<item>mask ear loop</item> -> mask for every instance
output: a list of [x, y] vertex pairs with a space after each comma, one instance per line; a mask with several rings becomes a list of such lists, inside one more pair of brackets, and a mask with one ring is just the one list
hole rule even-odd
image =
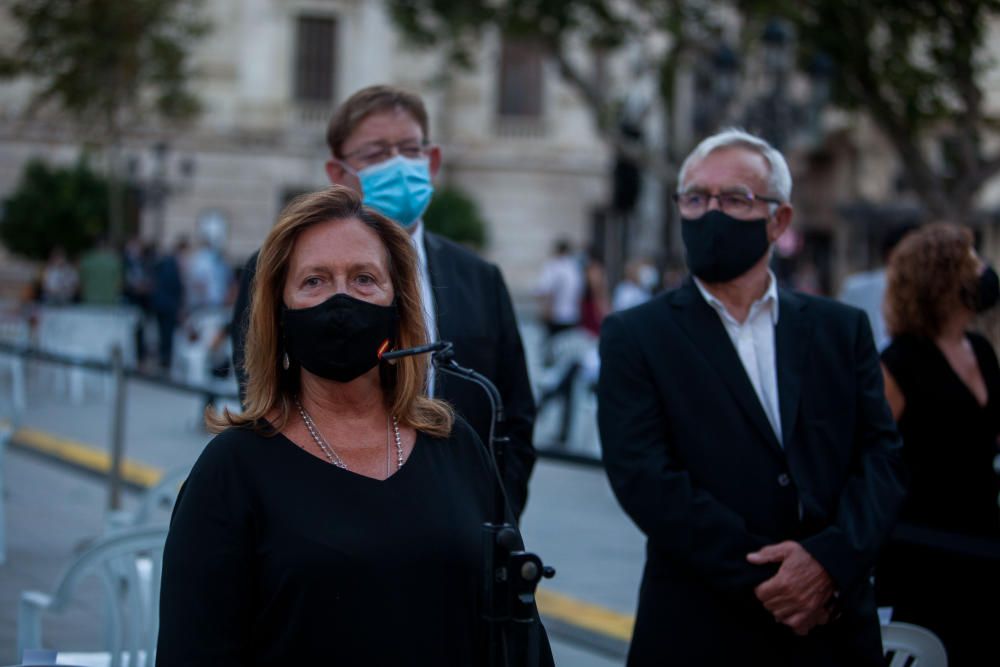
[[333, 157], [332, 160], [336, 162], [343, 169], [356, 178], [360, 178], [358, 170], [356, 170], [343, 160], [339, 158]]

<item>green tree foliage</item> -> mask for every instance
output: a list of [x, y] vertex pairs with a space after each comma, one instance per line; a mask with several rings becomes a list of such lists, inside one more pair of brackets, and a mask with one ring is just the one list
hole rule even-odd
[[105, 147], [109, 180], [112, 184], [107, 204], [112, 236], [119, 241], [123, 231], [124, 192], [116, 184], [121, 182], [120, 148], [124, 134], [132, 128], [156, 119], [177, 122], [192, 118], [200, 109], [199, 101], [188, 87], [193, 68], [188, 54], [195, 42], [206, 34], [209, 26], [199, 17], [199, 0], [12, 0], [5, 5], [19, 36], [12, 43], [0, 46], [0, 78], [26, 77], [34, 84], [35, 93], [25, 115], [29, 117], [48, 106], [60, 109], [76, 122], [81, 138]]
[[453, 187], [445, 187], [438, 190], [423, 217], [424, 223], [430, 231], [480, 250], [484, 247], [487, 241], [487, 227], [481, 215], [477, 203], [461, 190]]
[[986, 72], [1000, 65], [986, 53], [987, 34], [1000, 17], [1000, 0], [963, 0], [955, 3], [936, 0], [814, 0], [803, 2], [763, 0], [742, 0], [736, 4], [749, 17], [768, 12], [788, 19], [798, 32], [801, 47], [828, 54], [835, 64], [834, 99], [842, 106], [866, 111], [895, 148], [907, 184], [921, 199], [931, 216], [966, 220], [983, 185], [1000, 171], [1000, 151], [986, 151], [986, 136], [1000, 128], [1000, 117], [988, 113], [983, 87]]
[[595, 111], [600, 127], [609, 140], [669, 180], [677, 164], [670, 145], [645, 153], [624, 142], [608, 119], [616, 101], [608, 99], [597, 78], [571, 54], [582, 45], [605, 50], [625, 43], [647, 60], [639, 65], [657, 76], [665, 108], [670, 110], [678, 62], [706, 62], [738, 16], [741, 29], [737, 45], [745, 60], [760, 48], [760, 32], [767, 19], [783, 18], [796, 29], [800, 62], [806, 63], [819, 52], [833, 60], [833, 100], [843, 107], [867, 113], [893, 145], [907, 185], [920, 198], [930, 215], [962, 219], [969, 214], [983, 185], [1000, 171], [1000, 152], [988, 150], [987, 136], [1000, 126], [1000, 120], [987, 111], [983, 86], [985, 72], [999, 65], [986, 52], [987, 33], [1000, 17], [1000, 0], [906, 0], [701, 0], [604, 0], [389, 0], [394, 20], [415, 44], [444, 48], [460, 63], [476, 52], [482, 31], [490, 28], [541, 40], [566, 80]]
[[6, 8], [18, 29], [19, 38], [0, 52], [0, 75], [7, 77], [28, 76], [38, 84], [31, 110], [53, 103], [68, 113], [92, 135], [104, 140], [114, 140], [122, 130], [155, 114], [168, 119], [188, 119], [199, 110], [199, 102], [187, 87], [191, 72], [189, 48], [208, 31], [208, 25], [199, 18], [196, 0], [14, 0]]
[[62, 246], [70, 256], [76, 256], [92, 246], [96, 239], [108, 232], [106, 210], [109, 186], [105, 179], [90, 169], [86, 162], [82, 160], [72, 167], [51, 167], [40, 161], [32, 161], [26, 165], [17, 188], [3, 203], [3, 216], [0, 220], [0, 241], [14, 253], [32, 259], [46, 259], [55, 246]]

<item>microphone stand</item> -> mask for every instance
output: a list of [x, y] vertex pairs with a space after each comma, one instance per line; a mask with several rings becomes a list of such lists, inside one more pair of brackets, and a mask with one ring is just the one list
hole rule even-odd
[[525, 642], [525, 656], [513, 656], [509, 654], [508, 640], [511, 633], [519, 630], [524, 634], [538, 619], [534, 608], [536, 587], [542, 578], [552, 578], [555, 574], [554, 568], [545, 566], [538, 555], [525, 551], [515, 525], [508, 520], [508, 506], [502, 475], [508, 440], [506, 433], [506, 420], [501, 396], [495, 385], [487, 378], [474, 370], [460, 366], [454, 359], [453, 343], [441, 341], [428, 345], [385, 353], [383, 359], [389, 360], [405, 356], [430, 352], [433, 366], [440, 372], [477, 384], [485, 391], [490, 401], [492, 418], [488, 445], [496, 478], [494, 492], [492, 520], [482, 525], [482, 584], [483, 618], [488, 626], [489, 667], [536, 667], [538, 663], [538, 645], [533, 642]]

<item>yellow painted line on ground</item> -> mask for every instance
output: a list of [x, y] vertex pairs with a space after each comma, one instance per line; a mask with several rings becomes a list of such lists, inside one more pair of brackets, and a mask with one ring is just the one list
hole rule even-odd
[[[58, 437], [42, 431], [22, 427], [14, 433], [13, 439], [18, 445], [36, 452], [50, 456], [96, 473], [107, 475], [111, 468], [111, 458], [108, 453], [69, 439]], [[122, 480], [143, 487], [151, 487], [162, 477], [162, 471], [157, 468], [126, 459], [122, 463]]]
[[[539, 588], [536, 593], [537, 606], [541, 614], [573, 626], [626, 642], [631, 639], [634, 623], [634, 616], [613, 611], [602, 606], [586, 602], [547, 589]], [[99, 474], [108, 474], [111, 466], [110, 455], [106, 452], [76, 441], [55, 436], [46, 432], [22, 427], [14, 433], [13, 439], [19, 446], [63, 461]], [[149, 487], [155, 484], [163, 474], [161, 469], [133, 461], [127, 460], [123, 462], [123, 480], [144, 487]], [[7, 423], [0, 421], [0, 426]]]
[[571, 597], [541, 588], [536, 591], [537, 606], [542, 615], [603, 635], [628, 642], [632, 635], [634, 624], [634, 616], [619, 613], [598, 605], [581, 601]]

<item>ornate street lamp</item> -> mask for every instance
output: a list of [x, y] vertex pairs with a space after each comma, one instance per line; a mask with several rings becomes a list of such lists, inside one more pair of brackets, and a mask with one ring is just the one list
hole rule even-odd
[[189, 186], [195, 172], [195, 163], [193, 158], [185, 157], [180, 160], [178, 172], [179, 179], [171, 179], [168, 167], [168, 158], [170, 154], [169, 142], [159, 141], [152, 146], [153, 165], [150, 174], [144, 178], [140, 175], [141, 169], [141, 158], [137, 155], [131, 156], [128, 161], [129, 182], [138, 192], [141, 210], [149, 210], [152, 214], [153, 228], [152, 241], [158, 245], [162, 242], [165, 225], [166, 204], [170, 197], [186, 190]]
[[820, 113], [829, 99], [833, 69], [832, 62], [826, 54], [817, 53], [804, 70], [809, 82], [809, 98], [803, 101], [792, 99], [788, 83], [795, 70], [795, 53], [796, 43], [794, 31], [788, 23], [779, 19], [771, 19], [767, 23], [761, 37], [764, 74], [767, 82], [766, 91], [762, 97], [749, 101], [745, 124], [751, 130], [761, 134], [780, 150], [786, 147], [789, 140], [797, 134], [806, 133], [814, 136], [819, 130]]

